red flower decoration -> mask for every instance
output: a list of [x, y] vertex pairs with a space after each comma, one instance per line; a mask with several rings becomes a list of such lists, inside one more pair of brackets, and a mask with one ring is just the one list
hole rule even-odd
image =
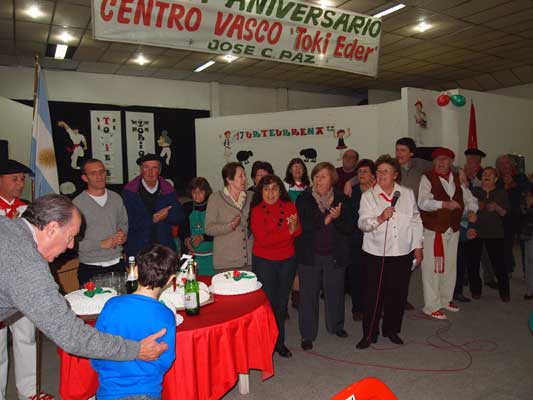
[[181, 278], [183, 284], [185, 284], [187, 281], [188, 280], [184, 277]]
[[85, 289], [89, 291], [91, 291], [95, 290], [96, 286], [94, 282], [92, 281], [88, 281], [90, 282], [87, 282], [84, 286]]
[[240, 271], [236, 270], [234, 271], [233, 272], [233, 277], [239, 277], [241, 275]]

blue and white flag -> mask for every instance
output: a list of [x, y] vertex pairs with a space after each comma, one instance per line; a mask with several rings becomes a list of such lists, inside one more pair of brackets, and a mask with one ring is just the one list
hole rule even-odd
[[37, 94], [34, 109], [34, 113], [32, 131], [32, 139], [30, 161], [30, 168], [34, 171], [35, 177], [35, 199], [49, 193], [59, 193], [58, 174], [52, 134], [51, 122], [44, 78], [44, 73], [38, 64], [38, 81]]

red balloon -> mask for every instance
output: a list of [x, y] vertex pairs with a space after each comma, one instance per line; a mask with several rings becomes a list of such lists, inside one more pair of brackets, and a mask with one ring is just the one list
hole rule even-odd
[[439, 106], [443, 107], [449, 104], [450, 100], [450, 96], [449, 96], [446, 94], [442, 94], [437, 98], [437, 102]]

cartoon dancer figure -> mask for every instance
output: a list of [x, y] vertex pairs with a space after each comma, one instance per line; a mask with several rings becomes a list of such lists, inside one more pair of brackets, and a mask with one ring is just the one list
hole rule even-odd
[[350, 136], [351, 132], [349, 128], [347, 129], [339, 129], [335, 134], [335, 130], [333, 134], [333, 135], [338, 141], [336, 148], [336, 149], [340, 151], [339, 153], [339, 157], [337, 161], [338, 161], [342, 160], [343, 150], [347, 148], [346, 143], [345, 145], [344, 139]]
[[416, 109], [415, 118], [416, 123], [422, 128], [427, 128], [427, 121], [426, 114], [423, 110], [423, 106], [422, 101], [418, 100], [415, 104]]
[[72, 129], [66, 122], [62, 121], [58, 121], [58, 126], [64, 128], [68, 134], [70, 139], [74, 145], [70, 146], [67, 146], [67, 151], [72, 153], [71, 158], [71, 168], [78, 170], [81, 168], [78, 165], [78, 158], [83, 157], [87, 148], [87, 144], [86, 139], [84, 135], [80, 134], [78, 129]]
[[166, 165], [168, 166], [170, 162], [171, 156], [172, 155], [170, 146], [172, 143], [172, 139], [168, 136], [168, 132], [165, 130], [163, 130], [157, 141], [158, 145], [162, 148], [161, 149], [160, 157], [165, 160]]
[[223, 137], [224, 155], [226, 162], [230, 162], [231, 154], [232, 156], [231, 145], [231, 131], [228, 130], [224, 132]]

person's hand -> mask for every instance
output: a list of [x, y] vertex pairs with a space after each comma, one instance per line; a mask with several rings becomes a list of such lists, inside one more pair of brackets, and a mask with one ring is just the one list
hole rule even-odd
[[115, 237], [113, 236], [109, 236], [109, 237], [105, 239], [100, 242], [100, 247], [104, 249], [109, 249], [113, 248], [114, 249], [117, 245], [118, 244]]
[[119, 245], [123, 245], [126, 242], [127, 238], [127, 234], [119, 228], [115, 236], [116, 243]]
[[419, 267], [423, 259], [423, 249], [421, 248], [417, 248], [415, 249], [414, 250], [414, 257], [416, 261], [416, 262], [415, 266]]
[[332, 207], [329, 209], [329, 213], [326, 217], [324, 222], [326, 226], [327, 225], [330, 224], [333, 220], [337, 219], [341, 214], [342, 207], [342, 203], [339, 203], [336, 207]]
[[466, 233], [467, 239], [470, 240], [475, 239], [477, 237], [477, 233], [476, 229], [470, 228], [472, 229], [468, 229]]
[[455, 209], [459, 209], [461, 208], [460, 204], [456, 201], [455, 200], [452, 200], [448, 201], [443, 201], [442, 203], [442, 207], [445, 209], [453, 210]]
[[203, 240], [203, 235], [199, 234], [191, 237], [191, 243], [193, 247], [197, 247]]
[[353, 189], [353, 187], [349, 179], [345, 184], [344, 186], [344, 190], [343, 190], [345, 195], [349, 197], [351, 197]]
[[375, 186], [377, 182], [375, 178], [373, 177], [372, 176], [369, 180], [369, 184], [372, 188], [373, 187]]
[[191, 239], [190, 237], [187, 237], [184, 242], [185, 245], [189, 251], [190, 252], [194, 253], [194, 248], [192, 244]]
[[232, 230], [235, 230], [239, 225], [241, 221], [241, 219], [240, 215], [236, 215], [230, 222], [229, 224]]
[[488, 202], [486, 205], [486, 207], [487, 211], [494, 212], [497, 210], [497, 204], [493, 202]]
[[153, 334], [146, 337], [140, 341], [140, 350], [136, 358], [145, 361], [152, 361], [157, 360], [164, 351], [168, 349], [168, 345], [164, 342], [158, 343], [157, 339], [165, 335], [166, 329], [164, 328], [159, 331]]
[[471, 211], [469, 211], [467, 215], [467, 218], [468, 222], [472, 223], [476, 223], [477, 221], [477, 214], [475, 212]]
[[172, 207], [173, 206], [168, 206], [166, 207], [165, 207], [153, 214], [153, 222], [156, 223], [157, 223], [166, 219], [168, 216], [169, 211]]
[[392, 216], [395, 210], [395, 208], [393, 207], [388, 207], [383, 210], [383, 212], [377, 217], [378, 221], [380, 224], [390, 219]]
[[467, 175], [464, 169], [462, 168], [460, 168], [456, 171], [458, 172], [459, 180], [461, 184], [461, 185], [468, 186], [468, 180]]
[[298, 226], [298, 221], [297, 214], [292, 214], [287, 218], [288, 226], [289, 233], [292, 235], [297, 230]]

